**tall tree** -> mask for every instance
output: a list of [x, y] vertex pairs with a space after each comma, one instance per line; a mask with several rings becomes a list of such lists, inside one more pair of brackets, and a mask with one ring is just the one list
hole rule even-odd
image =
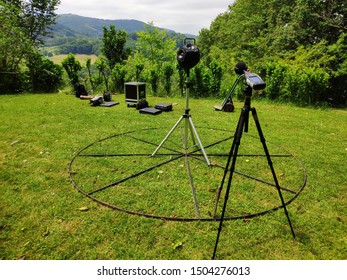
[[126, 58], [129, 53], [129, 51], [125, 49], [125, 44], [127, 40], [127, 35], [126, 31], [122, 30], [117, 30], [115, 25], [111, 24], [108, 30], [104, 25], [103, 30], [103, 35], [102, 40], [103, 44], [102, 48], [102, 52], [105, 56], [108, 62], [110, 69], [113, 69], [116, 64], [121, 62]]
[[[21, 65], [27, 63], [33, 58], [37, 59], [38, 47], [43, 43], [43, 39], [49, 32], [48, 28], [55, 22], [56, 17], [55, 8], [60, 4], [60, 0], [4, 0], [0, 0], [0, 19], [2, 24], [0, 34], [0, 59], [1, 63], [0, 68], [0, 72], [14, 72], [18, 74]], [[32, 68], [33, 64], [29, 62], [28, 65], [32, 79], [34, 71]], [[2, 77], [1, 79], [1, 83], [6, 89], [6, 84], [8, 81]]]
[[175, 56], [176, 41], [173, 39], [168, 39], [166, 30], [160, 30], [157, 28], [153, 27], [153, 23], [150, 23], [146, 26], [145, 24], [145, 30], [138, 32], [138, 40], [137, 51], [144, 57], [151, 62], [152, 65], [161, 65], [165, 61], [172, 61]]
[[1, 24], [0, 33], [0, 72], [17, 72], [21, 63], [23, 59], [30, 50], [32, 46], [30, 41], [21, 27], [21, 22], [19, 16], [22, 10], [16, 5], [7, 3], [11, 1], [0, 1], [0, 20]]
[[22, 29], [24, 33], [32, 42], [36, 46], [38, 46], [44, 42], [43, 38], [50, 33], [49, 29], [51, 25], [55, 23], [57, 15], [55, 12], [56, 8], [60, 4], [60, 0], [2, 0], [1, 2], [10, 6], [13, 11], [19, 11], [16, 16], [17, 16], [17, 22], [18, 26]]

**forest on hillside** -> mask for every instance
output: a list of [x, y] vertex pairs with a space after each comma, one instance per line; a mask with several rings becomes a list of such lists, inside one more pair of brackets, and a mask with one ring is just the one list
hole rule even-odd
[[[127, 32], [127, 36], [126, 47], [135, 50], [139, 31], [145, 30], [150, 24], [135, 20], [127, 20], [123, 19], [117, 20], [106, 20], [95, 18], [85, 17], [72, 14], [64, 14], [58, 16], [55, 23], [50, 26], [51, 31], [49, 35], [44, 38], [45, 42], [42, 51], [43, 55], [52, 56], [60, 54], [67, 54], [71, 53], [76, 54], [91, 54], [100, 55], [101, 53], [103, 31], [103, 27], [113, 25], [119, 30], [123, 30]], [[172, 38], [179, 42], [185, 38], [184, 34], [177, 33], [171, 30], [156, 27], [160, 30], [166, 30], [168, 38]]]

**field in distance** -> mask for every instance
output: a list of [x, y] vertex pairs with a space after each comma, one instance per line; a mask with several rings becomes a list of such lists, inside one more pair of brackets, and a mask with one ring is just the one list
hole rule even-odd
[[[87, 58], [91, 58], [91, 63], [94, 64], [94, 63], [98, 57], [96, 55], [92, 54], [93, 55], [79, 54], [75, 54], [76, 59], [83, 65], [84, 64], [85, 64]], [[60, 64], [68, 55], [66, 54], [58, 54], [60, 55], [55, 55], [48, 58], [51, 60], [56, 64]]]

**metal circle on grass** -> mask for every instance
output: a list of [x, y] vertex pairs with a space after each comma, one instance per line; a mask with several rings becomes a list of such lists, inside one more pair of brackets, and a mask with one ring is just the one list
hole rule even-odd
[[[220, 199], [216, 200], [216, 195], [220, 187], [233, 138], [233, 132], [224, 129], [206, 128], [198, 127], [198, 131], [211, 165], [207, 165], [199, 148], [194, 145], [193, 139], [188, 139], [192, 146], [183, 151], [181, 139], [183, 131], [179, 130], [175, 131], [156, 154], [151, 155], [167, 132], [165, 129], [149, 128], [115, 134], [92, 143], [81, 149], [71, 160], [68, 169], [70, 179], [76, 189], [87, 197], [100, 204], [116, 210], [152, 218], [179, 221], [220, 221], [219, 213], [224, 202], [225, 186], [220, 192]], [[228, 220], [237, 219], [247, 219], [265, 214], [283, 207], [272, 179], [268, 163], [258, 138], [251, 136], [247, 133], [242, 139], [236, 164], [235, 175], [232, 182], [229, 200], [224, 219]], [[279, 147], [267, 142], [276, 173], [279, 180], [284, 199], [286, 205], [290, 204], [302, 191], [306, 183], [306, 172], [302, 163], [296, 158]], [[214, 214], [215, 208], [219, 210]]]

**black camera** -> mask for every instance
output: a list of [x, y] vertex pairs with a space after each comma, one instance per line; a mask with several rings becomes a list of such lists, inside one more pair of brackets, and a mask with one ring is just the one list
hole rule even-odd
[[235, 66], [235, 70], [236, 74], [241, 75], [243, 74], [245, 78], [247, 85], [251, 87], [252, 89], [257, 90], [262, 90], [266, 87], [266, 83], [262, 80], [260, 76], [254, 73], [247, 71], [247, 65], [243, 62], [238, 62]]
[[[177, 59], [179, 66], [185, 69], [186, 70], [188, 70], [192, 68], [198, 64], [200, 60], [200, 53], [198, 48], [195, 44], [195, 39], [187, 38], [184, 41], [184, 46], [181, 47], [177, 52]], [[187, 43], [187, 40], [193, 40], [193, 44]]]

